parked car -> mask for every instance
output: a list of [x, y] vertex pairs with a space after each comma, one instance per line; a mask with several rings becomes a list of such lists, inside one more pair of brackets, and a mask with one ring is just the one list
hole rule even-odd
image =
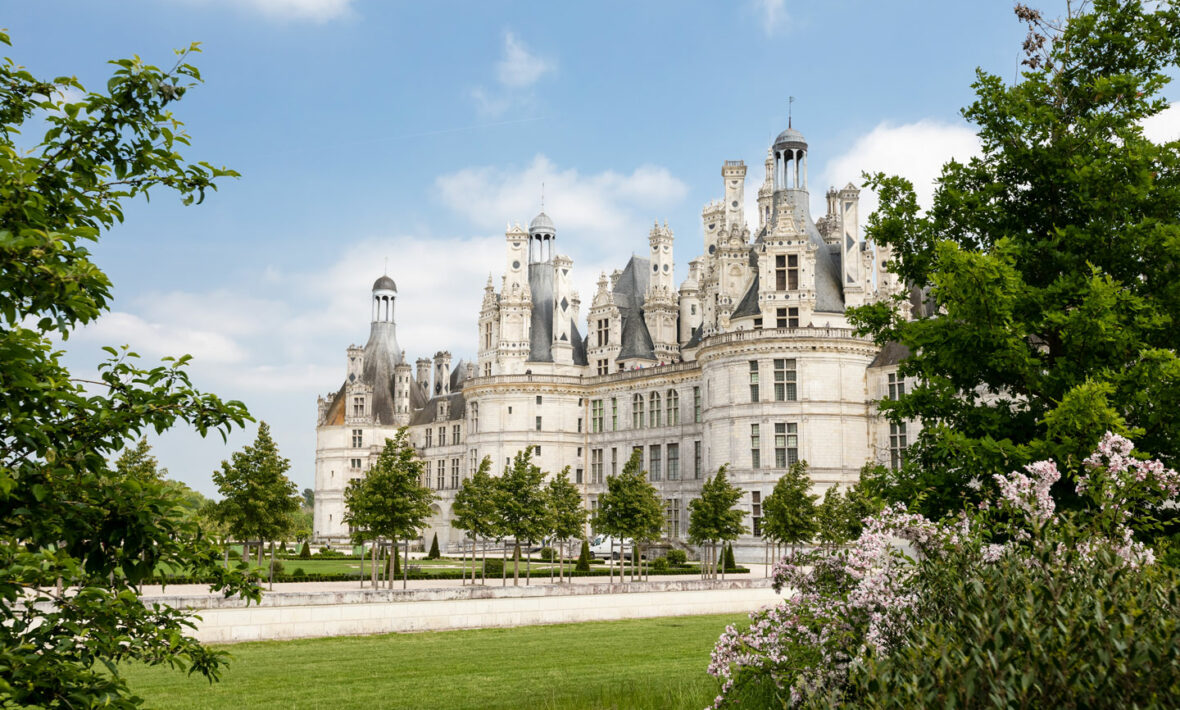
[[618, 559], [622, 553], [628, 559], [630, 559], [634, 548], [634, 544], [631, 538], [620, 539], [605, 535], [597, 535], [590, 543], [590, 553], [592, 557], [603, 559]]

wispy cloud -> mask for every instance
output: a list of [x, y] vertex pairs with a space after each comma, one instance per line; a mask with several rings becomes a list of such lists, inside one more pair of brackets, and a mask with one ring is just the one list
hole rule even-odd
[[321, 23], [347, 16], [352, 10], [352, 0], [180, 0], [192, 4], [212, 5], [216, 4], [248, 9], [273, 19], [282, 20], [311, 21]]
[[491, 89], [481, 86], [472, 89], [470, 94], [480, 115], [497, 118], [516, 106], [531, 104], [535, 98], [531, 88], [545, 75], [555, 72], [556, 66], [554, 62], [531, 52], [515, 34], [507, 31], [504, 36], [503, 55], [496, 65], [496, 87]]
[[780, 29], [784, 27], [789, 18], [785, 6], [785, 0], [753, 0], [753, 6], [762, 22], [763, 31], [768, 35], [774, 34]]

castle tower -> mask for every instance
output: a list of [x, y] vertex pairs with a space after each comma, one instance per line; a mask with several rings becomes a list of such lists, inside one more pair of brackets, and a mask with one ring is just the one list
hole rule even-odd
[[697, 258], [689, 262], [689, 275], [681, 285], [679, 303], [680, 307], [679, 338], [680, 345], [684, 346], [692, 337], [694, 330], [700, 326], [703, 321], [703, 312], [701, 306], [701, 292], [699, 278], [701, 259]]
[[529, 356], [532, 309], [532, 297], [529, 281], [528, 263], [531, 239], [530, 234], [517, 224], [509, 227], [506, 233], [507, 255], [507, 266], [500, 295], [499, 310], [500, 319], [498, 349], [496, 358], [501, 374], [517, 374], [523, 372], [525, 363]]
[[866, 288], [866, 272], [859, 235], [858, 216], [859, 190], [851, 182], [838, 192], [842, 242], [844, 290], [846, 305], [851, 307], [865, 304]]
[[621, 338], [620, 313], [614, 301], [612, 290], [614, 283], [618, 277], [617, 271], [611, 280], [602, 272], [597, 282], [597, 288], [590, 304], [588, 315], [588, 360], [595, 374], [602, 375], [610, 373], [620, 348]]
[[433, 362], [434, 366], [434, 379], [433, 396], [446, 396], [450, 394], [450, 365], [452, 357], [450, 352], [446, 351], [438, 351], [434, 356]]
[[478, 343], [477, 352], [478, 372], [479, 376], [490, 376], [495, 373], [496, 354], [499, 344], [499, 300], [493, 286], [490, 273], [485, 288], [478, 323]]
[[394, 402], [395, 406], [394, 419], [394, 425], [400, 427], [408, 425], [410, 420], [410, 389], [412, 385], [411, 366], [403, 361], [397, 364], [394, 369]]
[[763, 183], [759, 188], [758, 195], [759, 228], [765, 227], [770, 220], [773, 200], [775, 165], [774, 151], [769, 147], [764, 165], [765, 169], [765, 175]]
[[415, 378], [417, 386], [421, 389], [424, 395], [428, 398], [430, 397], [430, 385], [431, 361], [426, 358], [418, 358], [415, 363], [416, 367], [416, 374]]
[[676, 326], [677, 306], [676, 299], [678, 295], [674, 287], [673, 233], [666, 223], [661, 227], [657, 222], [649, 232], [650, 261], [652, 270], [644, 304], [644, 319], [653, 343], [653, 352], [659, 362], [673, 362], [679, 354]]
[[743, 161], [726, 160], [723, 165], [722, 174], [724, 185], [724, 202], [725, 216], [727, 225], [744, 225], [744, 186], [747, 169]]
[[572, 326], [578, 316], [577, 312], [579, 300], [572, 288], [570, 276], [573, 264], [571, 259], [564, 255], [558, 255], [553, 258], [553, 312], [551, 352], [554, 363], [573, 365]]

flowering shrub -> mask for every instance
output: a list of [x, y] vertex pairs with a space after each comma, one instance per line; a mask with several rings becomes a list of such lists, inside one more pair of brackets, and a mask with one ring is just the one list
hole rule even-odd
[[[865, 520], [863, 534], [844, 551], [789, 555], [774, 567], [774, 589], [791, 593], [781, 604], [752, 614], [749, 628], [728, 627], [714, 648], [708, 671], [722, 682], [714, 707], [826, 705], [847, 702], [870, 706], [929, 706], [931, 693], [957, 694], [949, 704], [1011, 704], [1016, 697], [1060, 704], [1062, 693], [1095, 699], [1129, 697], [1127, 685], [1150, 668], [1154, 682], [1138, 684], [1148, 707], [1153, 693], [1180, 690], [1180, 663], [1169, 650], [1180, 646], [1179, 606], [1174, 578], [1154, 568], [1153, 551], [1134, 538], [1134, 530], [1180, 492], [1180, 477], [1157, 461], [1139, 461], [1131, 456], [1132, 442], [1108, 432], [1076, 480], [1076, 491], [1089, 506], [1081, 512], [1058, 512], [1049, 490], [1061, 475], [1053, 461], [1034, 462], [1020, 471], [994, 477], [996, 494], [955, 520], [935, 523], [896, 504]], [[1099, 657], [1119, 671], [1092, 673], [1086, 670]], [[1048, 658], [1054, 667], [1034, 677], [1027, 674]], [[1135, 628], [1150, 619], [1152, 631], [1136, 635]], [[1055, 686], [1043, 678], [1061, 679]], [[927, 668], [920, 678], [914, 668]]]

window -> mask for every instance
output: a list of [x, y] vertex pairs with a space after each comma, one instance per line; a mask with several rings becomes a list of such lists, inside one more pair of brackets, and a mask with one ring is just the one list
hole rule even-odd
[[609, 319], [605, 318], [597, 319], [596, 325], [597, 343], [597, 347], [604, 347], [609, 345]]
[[759, 364], [757, 360], [749, 361], [749, 385], [751, 402], [759, 402]]
[[658, 444], [649, 446], [650, 453], [649, 456], [649, 477], [651, 481], [661, 481], [661, 448]]
[[365, 413], [365, 402], [363, 396], [355, 396], [353, 399], [353, 417], [362, 417]]
[[363, 448], [363, 431], [359, 429], [352, 429], [352, 448]]
[[760, 462], [760, 425], [754, 422], [750, 427], [751, 466], [754, 470], [761, 467]]
[[469, 463], [468, 476], [472, 475], [476, 471], [479, 464], [477, 460], [477, 452], [474, 448], [469, 451]]
[[591, 483], [599, 484], [603, 482], [603, 449], [591, 449]]
[[583, 484], [584, 472], [584, 468], [576, 468], [575, 471], [575, 483], [579, 484]]
[[543, 403], [543, 398], [541, 395], [537, 395], [535, 399], [536, 403], [536, 405], [541, 406]]
[[452, 444], [457, 445], [461, 443], [461, 429], [460, 425], [452, 425]]
[[666, 480], [673, 481], [679, 480], [679, 445], [675, 443], [667, 444], [667, 463]]
[[776, 312], [777, 328], [795, 328], [799, 327], [799, 317], [798, 313], [799, 309], [796, 307], [778, 308]]
[[478, 424], [478, 403], [474, 402], [470, 404], [471, 418], [471, 431], [474, 433], [479, 431]]
[[458, 489], [460, 480], [459, 464], [460, 458], [453, 458], [451, 464], [451, 485], [452, 489]]
[[611, 410], [612, 424], [611, 431], [618, 431], [618, 403], [617, 398], [611, 398]]
[[644, 422], [644, 398], [642, 394], [635, 394], [633, 397], [633, 429], [642, 429]]
[[888, 375], [888, 399], [895, 400], [905, 395], [905, 379], [895, 372]]
[[429, 448], [433, 446], [433, 428], [425, 428], [425, 441], [424, 448]]
[[597, 362], [597, 375], [604, 375], [609, 374], [609, 359], [598, 359]]
[[760, 317], [755, 317], [753, 323], [753, 328], [756, 330], [761, 330], [763, 327], [763, 319]]
[[788, 290], [798, 290], [799, 286], [798, 271], [798, 255], [788, 255], [787, 260]]
[[600, 433], [603, 429], [603, 404], [602, 400], [591, 400], [591, 433]]
[[761, 500], [761, 491], [753, 491], [751, 494], [751, 506], [752, 534], [756, 537], [761, 537], [762, 533], [761, 528], [762, 519]]
[[680, 537], [680, 499], [665, 499], [665, 534], [669, 537], [675, 539]]
[[776, 255], [775, 260], [775, 288], [778, 292], [787, 290], [786, 255]]
[[797, 423], [775, 423], [775, 466], [781, 469], [797, 462], [798, 458], [798, 446]]
[[904, 460], [904, 452], [907, 446], [907, 442], [906, 423], [890, 423], [890, 440], [889, 444], [890, 460], [890, 465], [893, 470], [898, 470], [901, 466]]
[[445, 488], [445, 460], [440, 459], [436, 463], [436, 477], [437, 489], [441, 490]]
[[701, 441], [694, 441], [694, 480], [700, 480], [702, 473], [702, 450]]
[[491, 376], [492, 372], [492, 363], [484, 363], [484, 376]]
[[542, 416], [535, 416], [535, 431], [542, 431]]
[[797, 401], [796, 367], [796, 361], [792, 359], [774, 359], [774, 384], [776, 401]]
[[582, 417], [578, 417], [577, 422], [577, 433], [581, 433], [583, 430], [583, 419]]
[[486, 350], [491, 348], [492, 332], [492, 326], [491, 322], [486, 322], [484, 329], [484, 349]]
[[661, 426], [661, 398], [659, 393], [653, 392], [650, 395], [650, 406], [649, 415], [651, 428], [657, 428]]
[[698, 386], [693, 386], [693, 409], [694, 413], [693, 418], [694, 423], [701, 423], [702, 411], [701, 388]]
[[618, 469], [618, 452], [617, 448], [611, 448], [611, 475], [617, 475]]
[[360, 471], [362, 466], [362, 459], [358, 458], [351, 458], [350, 461], [350, 469], [353, 471]]
[[446, 427], [441, 425], [438, 429], [438, 440], [439, 446], [446, 446]]
[[679, 425], [680, 421], [679, 412], [679, 396], [677, 390], [669, 390], [666, 395], [666, 425], [673, 426]]
[[535, 456], [539, 457], [541, 454], [541, 446], [539, 445], [534, 445], [533, 447]]

